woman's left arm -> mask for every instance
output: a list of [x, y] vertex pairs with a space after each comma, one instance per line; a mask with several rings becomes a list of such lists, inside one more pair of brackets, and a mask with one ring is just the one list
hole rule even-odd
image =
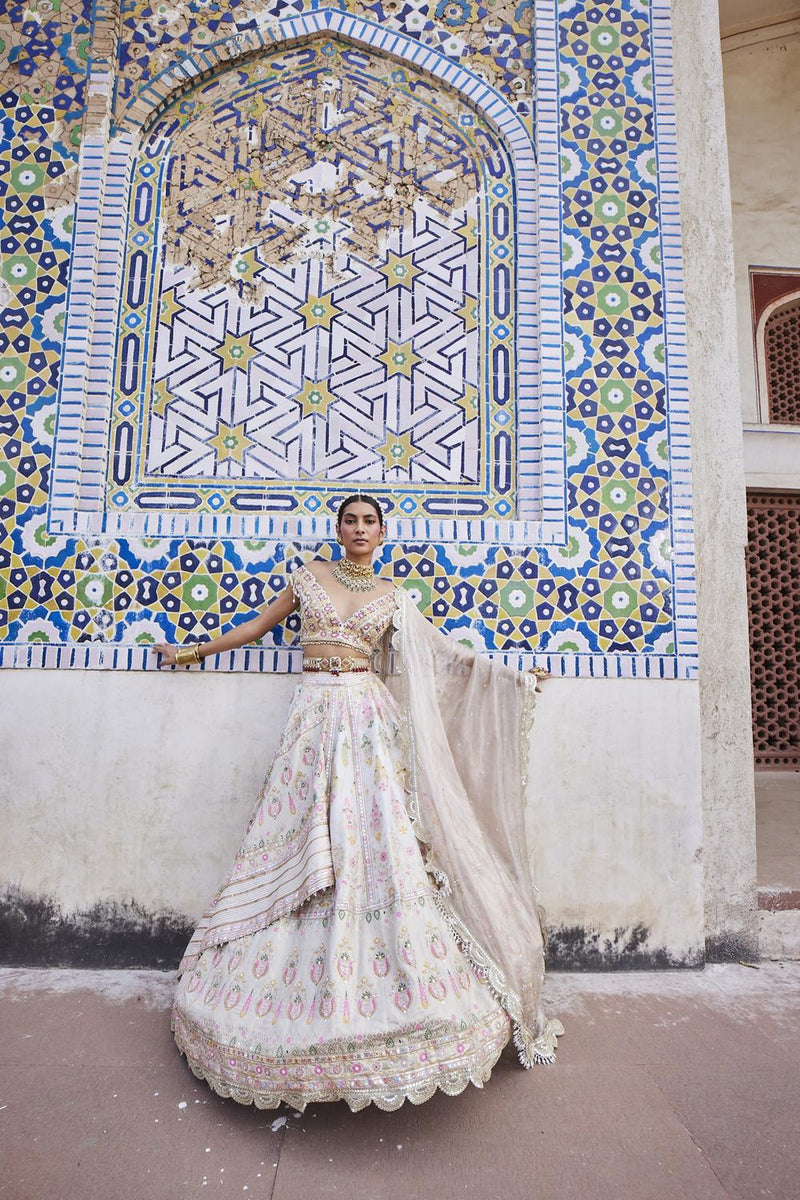
[[[278, 624], [285, 620], [298, 605], [298, 601], [291, 587], [286, 587], [258, 616], [237, 626], [219, 638], [196, 644], [200, 659], [225, 651], [239, 648], [247, 644], [258, 640]], [[150, 648], [162, 656], [159, 667], [176, 665], [176, 653], [182, 647], [166, 644], [157, 644]]]

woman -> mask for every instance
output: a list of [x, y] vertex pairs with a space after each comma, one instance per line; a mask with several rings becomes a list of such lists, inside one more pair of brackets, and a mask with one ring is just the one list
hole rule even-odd
[[[526, 853], [522, 815], [525, 758], [534, 680], [450, 643], [419, 614], [406, 592], [374, 574], [371, 559], [386, 534], [378, 501], [360, 494], [347, 498], [338, 509], [337, 536], [345, 554], [333, 564], [319, 561], [296, 568], [285, 591], [259, 616], [213, 641], [182, 649], [160, 644], [161, 666], [183, 665], [260, 638], [299, 607], [304, 675], [292, 702], [286, 726], [233, 868], [195, 931], [181, 963], [172, 1020], [176, 1040], [194, 1072], [222, 1095], [269, 1109], [284, 1101], [301, 1111], [309, 1101], [344, 1099], [354, 1112], [370, 1103], [391, 1111], [408, 1099], [420, 1104], [440, 1088], [451, 1095], [485, 1082], [511, 1035], [524, 1065], [552, 1061], [560, 1023], [544, 1021], [539, 1005], [543, 968], [542, 937]], [[401, 659], [397, 700], [370, 667], [381, 646], [384, 660]]]

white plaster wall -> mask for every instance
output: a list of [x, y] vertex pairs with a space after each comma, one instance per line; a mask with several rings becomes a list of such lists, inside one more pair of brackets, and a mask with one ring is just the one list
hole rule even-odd
[[772, 426], [744, 428], [744, 441], [745, 474], [747, 487], [754, 488], [800, 491], [800, 426], [782, 426], [778, 428]]
[[763, 958], [775, 960], [800, 960], [800, 913], [796, 910], [785, 910], [783, 911], [760, 911], [758, 915], [759, 919], [759, 950]]
[[[0, 881], [17, 883], [27, 892], [54, 897], [69, 912], [106, 900], [135, 901], [151, 912], [168, 909], [197, 919], [225, 874], [255, 803], [296, 682], [293, 677], [15, 670], [3, 673], [4, 769], [2, 783]], [[551, 680], [539, 699], [532, 749], [529, 819], [541, 897], [553, 926], [576, 925], [611, 936], [615, 928], [643, 923], [651, 930], [647, 945], [682, 958], [703, 947], [702, 887], [697, 684], [689, 682]]]
[[741, 957], [756, 953], [754, 778], [750, 703], [749, 644], [744, 556], [747, 535], [734, 280], [733, 243], [718, 12], [715, 0], [672, 0], [677, 129], [686, 303], [687, 349], [691, 391], [691, 421], [695, 539], [697, 556], [702, 780], [704, 826], [704, 892], [707, 943], [712, 955]]
[[107, 900], [135, 900], [149, 910], [169, 909], [198, 916], [220, 881], [242, 837], [279, 734], [296, 677], [190, 672], [39, 671], [18, 669], [2, 672], [4, 735], [1, 814], [0, 883], [19, 883], [25, 891], [56, 898], [68, 912]]
[[645, 949], [668, 948], [681, 961], [702, 955], [704, 941], [699, 716], [699, 687], [695, 681], [583, 680], [547, 680], [537, 706], [531, 752], [528, 829], [536, 881], [549, 926], [611, 932], [641, 924], [649, 930]]
[[754, 353], [749, 276], [750, 266], [800, 268], [800, 28], [796, 33], [773, 40], [769, 30], [752, 34], [753, 42], [743, 46], [738, 38], [727, 49], [724, 44], [723, 65], [733, 221], [739, 358], [742, 390], [742, 412], [745, 423], [767, 421], [766, 397], [763, 412], [759, 410], [756, 363]]

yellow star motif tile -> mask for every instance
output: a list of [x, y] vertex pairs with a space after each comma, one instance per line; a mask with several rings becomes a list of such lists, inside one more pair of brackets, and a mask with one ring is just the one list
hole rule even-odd
[[412, 341], [402, 343], [389, 342], [386, 351], [377, 357], [386, 365], [388, 378], [400, 374], [410, 378], [412, 373], [413, 366], [420, 361], [420, 357], [413, 351]]
[[414, 278], [419, 271], [413, 264], [411, 252], [401, 257], [389, 250], [387, 262], [380, 268], [380, 272], [386, 277], [389, 288], [399, 285], [411, 289], [413, 285]]
[[468, 218], [463, 225], [459, 227], [459, 234], [463, 239], [466, 247], [471, 248], [478, 244], [479, 238], [479, 227], [476, 221]]
[[401, 120], [408, 109], [408, 101], [406, 96], [402, 92], [391, 95], [386, 106], [392, 121]]
[[260, 351], [252, 345], [248, 336], [243, 337], [229, 332], [222, 343], [213, 351], [222, 361], [224, 370], [235, 368], [247, 371], [249, 362], [253, 358], [259, 355]]
[[214, 449], [219, 463], [229, 459], [242, 465], [245, 453], [253, 444], [252, 440], [245, 435], [240, 426], [230, 426], [220, 420], [216, 436], [208, 441], [208, 445]]
[[254, 284], [258, 273], [264, 265], [258, 261], [255, 247], [244, 250], [236, 256], [231, 265], [231, 273], [233, 277], [249, 284]]
[[326, 417], [328, 406], [338, 398], [329, 389], [325, 381], [309, 381], [305, 383], [303, 389], [293, 398], [301, 404], [303, 418], [317, 414]]
[[176, 300], [176, 288], [174, 287], [163, 292], [160, 300], [159, 311], [159, 321], [164, 324], [171, 326], [175, 314], [183, 311], [183, 305]]
[[477, 223], [473, 220], [464, 231], [464, 240], [468, 246], [477, 246], [477, 239], [479, 239], [480, 230], [477, 227]]
[[259, 120], [264, 115], [268, 108], [266, 101], [261, 91], [256, 90], [251, 98], [246, 110], [249, 115]]
[[383, 444], [375, 449], [384, 459], [387, 471], [396, 468], [407, 469], [417, 452], [411, 441], [411, 432], [400, 434], [387, 429], [387, 437]]
[[465, 384], [463, 396], [457, 397], [456, 402], [463, 408], [467, 421], [477, 415], [479, 410], [479, 400], [477, 388], [473, 385]]
[[329, 296], [318, 297], [309, 295], [308, 301], [297, 310], [303, 315], [307, 327], [321, 326], [329, 330], [332, 322], [341, 311], [339, 307], [333, 303]]
[[174, 398], [170, 393], [166, 384], [166, 380], [160, 380], [154, 384], [150, 409], [151, 413], [158, 416], [164, 416], [168, 405]]
[[245, 183], [243, 184], [244, 190], [257, 190], [259, 193], [269, 191], [268, 186], [263, 176], [262, 172], [257, 169], [253, 169], [244, 175]]
[[456, 315], [463, 321], [466, 332], [470, 332], [477, 328], [478, 322], [478, 299], [467, 295], [463, 305], [457, 311]]

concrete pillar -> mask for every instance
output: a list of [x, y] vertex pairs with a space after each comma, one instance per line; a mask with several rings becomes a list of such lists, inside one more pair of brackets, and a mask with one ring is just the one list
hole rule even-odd
[[718, 9], [717, 0], [673, 0], [672, 11], [689, 365], [692, 396], [693, 485], [697, 556], [706, 949], [709, 960], [748, 958], [757, 955], [754, 784], [750, 699], [747, 604], [744, 562], [746, 515], [734, 281], [733, 240]]

